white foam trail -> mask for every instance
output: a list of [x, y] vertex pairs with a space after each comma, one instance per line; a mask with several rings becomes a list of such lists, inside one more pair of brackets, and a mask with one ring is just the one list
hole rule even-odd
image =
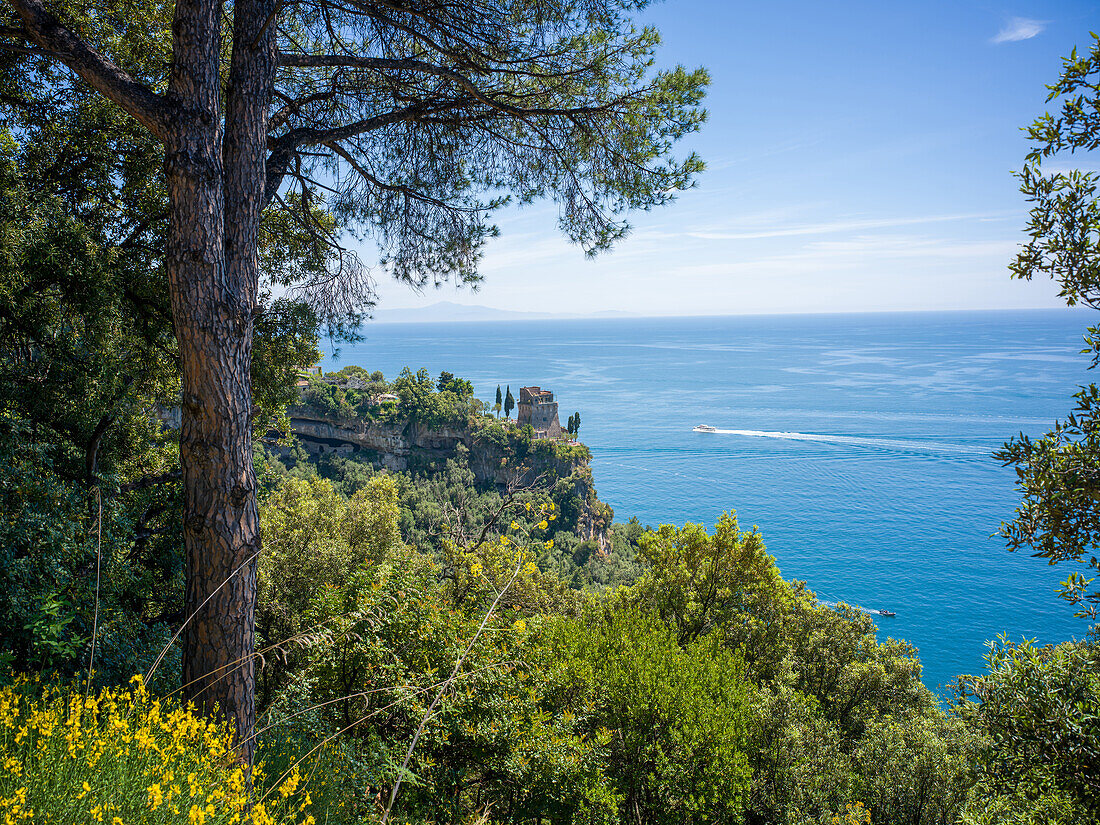
[[986, 456], [991, 453], [992, 449], [934, 442], [925, 442], [852, 436], [779, 431], [740, 430], [733, 429], [716, 429], [714, 433], [740, 436], [826, 443], [863, 447], [904, 450], [916, 450], [943, 453], [953, 453], [965, 455]]
[[[877, 616], [881, 616], [879, 611], [866, 608], [859, 605], [844, 603], [848, 606], [856, 609], [870, 615]], [[819, 604], [834, 609], [838, 608], [839, 603], [827, 601], [819, 601]]]

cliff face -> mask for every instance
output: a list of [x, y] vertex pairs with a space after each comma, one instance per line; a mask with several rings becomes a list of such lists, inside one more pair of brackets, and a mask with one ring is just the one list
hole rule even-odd
[[[466, 435], [463, 431], [446, 428], [423, 430], [410, 423], [382, 423], [351, 420], [347, 421], [328, 420], [307, 409], [291, 407], [290, 414], [291, 429], [309, 453], [316, 454], [340, 454], [365, 453], [363, 458], [392, 471], [404, 471], [410, 469], [410, 461], [452, 458], [459, 443], [465, 443]], [[478, 481], [489, 480], [479, 475]]]
[[586, 461], [566, 479], [566, 483], [572, 485], [571, 496], [580, 509], [576, 516], [577, 532], [582, 539], [595, 542], [601, 554], [606, 556], [611, 550], [610, 530], [613, 519], [613, 508], [598, 499], [592, 477], [591, 469]]
[[288, 410], [292, 430], [306, 450], [312, 454], [355, 455], [358, 459], [394, 472], [425, 470], [461, 455], [479, 483], [490, 483], [502, 488], [515, 484], [532, 483], [536, 478], [551, 488], [554, 499], [570, 509], [581, 539], [595, 541], [603, 553], [610, 548], [609, 530], [612, 519], [611, 507], [598, 499], [594, 486], [587, 449], [577, 447], [560, 449], [550, 441], [525, 441], [498, 424], [491, 428], [443, 426], [427, 428], [411, 422], [380, 423], [361, 420], [333, 420], [308, 407], [293, 407]]

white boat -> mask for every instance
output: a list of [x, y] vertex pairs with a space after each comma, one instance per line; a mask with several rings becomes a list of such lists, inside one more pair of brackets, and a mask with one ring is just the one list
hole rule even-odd
[[703, 432], [712, 433], [717, 432], [717, 428], [709, 425], [701, 424], [693, 427], [693, 432]]

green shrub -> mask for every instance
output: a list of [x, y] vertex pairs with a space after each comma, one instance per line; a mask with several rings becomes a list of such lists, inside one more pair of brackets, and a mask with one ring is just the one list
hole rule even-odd
[[954, 711], [973, 725], [986, 740], [978, 766], [978, 780], [965, 813], [968, 822], [1053, 823], [1079, 823], [1100, 821], [1100, 653], [1095, 642], [1067, 643], [1042, 648], [1028, 641], [1013, 645], [1003, 637], [991, 645], [984, 674], [959, 679]]
[[687, 822], [741, 823], [751, 774], [747, 752], [752, 688], [744, 679], [744, 664], [739, 655], [721, 646], [716, 635], [680, 646], [677, 631], [651, 615], [624, 607], [599, 620], [560, 622], [550, 642], [561, 671], [558, 701], [566, 705], [562, 712], [579, 714], [593, 739], [601, 744], [604, 772], [610, 780], [623, 821], [672, 824]]

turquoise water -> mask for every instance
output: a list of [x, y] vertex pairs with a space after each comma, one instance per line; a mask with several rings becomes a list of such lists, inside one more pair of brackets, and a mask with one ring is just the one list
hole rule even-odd
[[[1080, 337], [1091, 316], [1066, 310], [997, 312], [588, 320], [368, 325], [364, 342], [344, 346], [326, 368], [352, 363], [393, 376], [405, 365], [450, 371], [473, 380], [479, 396], [491, 402], [496, 386], [537, 384], [555, 391], [563, 420], [574, 410], [582, 413], [581, 438], [592, 450], [596, 488], [621, 521], [636, 515], [644, 524], [699, 522], [712, 525], [722, 510], [736, 510], [743, 526], [758, 524], [785, 577], [806, 580], [822, 599], [896, 611], [897, 618], [877, 618], [881, 636], [903, 637], [919, 647], [927, 684], [933, 688], [981, 667], [985, 641], [1004, 633], [1054, 642], [1083, 634], [1087, 628], [1053, 592], [1069, 570], [1006, 551], [993, 534], [1014, 509], [1013, 473], [990, 458], [990, 453], [1014, 433], [1039, 434], [1070, 409], [1070, 394], [1089, 377]], [[690, 431], [701, 422], [723, 430], [710, 435]]]

